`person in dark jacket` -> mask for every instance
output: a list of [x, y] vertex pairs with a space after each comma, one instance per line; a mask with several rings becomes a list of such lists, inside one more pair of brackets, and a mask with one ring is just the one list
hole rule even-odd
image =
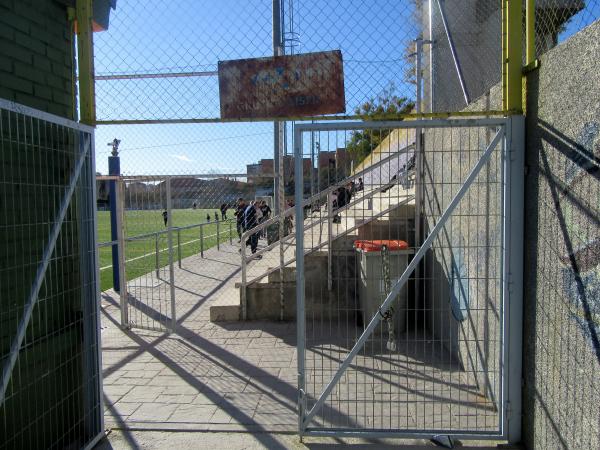
[[227, 220], [227, 216], [226, 213], [228, 208], [226, 203], [223, 203], [220, 207], [221, 217], [223, 221]]
[[237, 202], [237, 206], [234, 215], [236, 218], [236, 227], [239, 239], [238, 242], [241, 242], [241, 237], [243, 232], [244, 212], [247, 206], [247, 205], [243, 198], [239, 198]]
[[[250, 230], [258, 225], [258, 216], [255, 203], [251, 201], [251, 204], [247, 206], [244, 212], [244, 231]], [[257, 249], [258, 239], [258, 233], [253, 233], [249, 238], [245, 245], [250, 245], [252, 254], [256, 253]]]

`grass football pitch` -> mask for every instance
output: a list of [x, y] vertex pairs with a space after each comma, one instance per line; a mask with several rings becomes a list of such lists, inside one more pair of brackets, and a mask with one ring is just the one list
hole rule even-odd
[[[125, 242], [126, 279], [131, 280], [156, 269], [156, 247], [158, 242], [159, 255], [158, 262], [159, 268], [168, 265], [169, 258], [168, 251], [168, 238], [161, 211], [127, 210], [125, 214], [124, 225], [126, 238], [153, 233], [147, 237]], [[172, 222], [174, 227], [203, 224], [203, 235], [204, 251], [217, 245], [217, 226], [214, 215], [217, 210], [197, 209], [173, 210]], [[190, 229], [180, 231], [180, 250], [182, 259], [186, 257], [200, 253], [200, 230], [198, 226]], [[100, 247], [99, 252], [100, 278], [101, 292], [113, 287], [112, 274], [112, 259], [110, 247]], [[237, 242], [237, 234], [232, 210], [227, 210], [228, 222], [219, 222], [219, 241], [222, 243], [230, 241], [230, 231], [233, 242]], [[98, 211], [98, 243], [111, 241], [110, 230], [110, 213], [106, 211]], [[174, 262], [177, 263], [178, 253], [178, 232], [173, 230]], [[210, 222], [207, 222], [207, 214], [210, 214]]]

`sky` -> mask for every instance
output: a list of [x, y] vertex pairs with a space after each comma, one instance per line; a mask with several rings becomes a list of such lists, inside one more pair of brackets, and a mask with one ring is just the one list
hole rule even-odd
[[[95, 34], [95, 75], [214, 71], [219, 60], [272, 56], [272, 0], [172, 0], [120, 0], [111, 15], [109, 30]], [[381, 92], [390, 81], [396, 83], [400, 95], [412, 96], [413, 86], [403, 85], [405, 63], [404, 48], [419, 32], [412, 20], [412, 3], [393, 0], [352, 0], [338, 1], [316, 0], [283, 0], [286, 36], [294, 38], [293, 50], [289, 44], [287, 53], [342, 49], [347, 110], [351, 112], [356, 106]], [[123, 173], [138, 174], [245, 172], [246, 165], [273, 156], [273, 123], [239, 123], [232, 124], [138, 125], [98, 126], [96, 133], [97, 170], [106, 174], [106, 158], [111, 151], [107, 144], [116, 137], [121, 140], [121, 164]], [[97, 115], [98, 120], [141, 119], [217, 118], [219, 114], [218, 82], [216, 75], [207, 77], [96, 81]], [[293, 22], [294, 35], [289, 33], [289, 25]]]
[[[95, 75], [150, 74], [215, 71], [220, 60], [271, 56], [272, 52], [272, 0], [120, 0], [111, 15], [109, 30], [95, 34]], [[406, 47], [421, 32], [414, 18], [413, 2], [409, 0], [282, 0], [285, 32], [289, 39], [286, 54], [341, 49], [344, 62], [344, 76], [347, 113], [352, 113], [355, 107], [380, 93], [392, 82], [398, 95], [414, 98], [414, 86], [406, 82], [404, 73], [407, 68]], [[99, 125], [96, 130], [97, 170], [106, 174], [110, 143], [115, 137], [121, 140], [121, 165], [123, 174], [173, 174], [244, 173], [247, 165], [273, 156], [273, 123], [259, 123], [144, 125]], [[218, 80], [216, 76], [132, 80], [96, 80], [97, 120], [219, 118]], [[600, 2], [595, 0], [567, 24], [561, 41], [600, 16]], [[341, 146], [345, 137], [338, 134], [332, 146]]]

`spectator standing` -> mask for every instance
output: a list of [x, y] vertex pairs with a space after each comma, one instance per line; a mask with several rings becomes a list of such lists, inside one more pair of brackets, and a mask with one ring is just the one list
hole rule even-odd
[[[245, 208], [243, 215], [243, 228], [245, 232], [252, 229], [258, 225], [258, 214], [256, 206], [253, 202]], [[258, 239], [258, 233], [252, 233], [245, 245], [250, 245], [252, 254], [256, 253], [257, 249]], [[259, 255], [256, 259], [260, 259]]]
[[244, 216], [244, 212], [247, 206], [243, 198], [239, 198], [237, 202], [237, 206], [234, 215], [236, 218], [236, 227], [239, 239], [238, 242], [241, 242], [241, 238], [243, 230]]
[[227, 210], [228, 208], [226, 203], [224, 203], [220, 206], [221, 216], [221, 217], [223, 221], [227, 220], [227, 214], [226, 216]]

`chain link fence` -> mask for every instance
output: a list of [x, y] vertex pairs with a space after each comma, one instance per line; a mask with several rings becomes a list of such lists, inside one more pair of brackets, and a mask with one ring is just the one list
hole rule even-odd
[[537, 0], [535, 3], [535, 46], [536, 56], [540, 56], [548, 50], [559, 44], [600, 18], [600, 1], [596, 0]]

